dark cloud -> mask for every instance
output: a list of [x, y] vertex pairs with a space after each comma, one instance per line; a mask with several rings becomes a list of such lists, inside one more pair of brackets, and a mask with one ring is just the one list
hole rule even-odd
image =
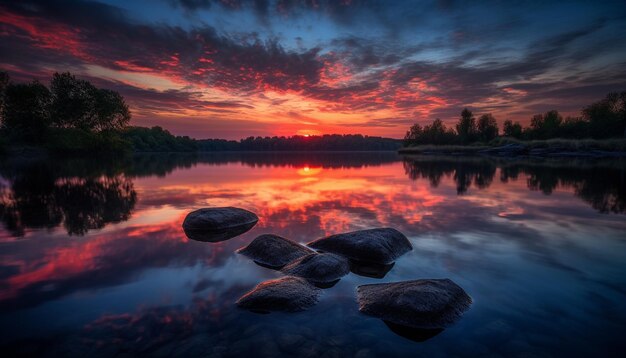
[[[3, 23], [4, 30], [15, 36], [4, 38], [0, 47], [7, 49], [15, 42], [15, 37], [22, 37], [24, 41], [20, 56], [38, 59], [43, 62], [61, 63], [54, 58], [46, 58], [51, 51], [50, 41], [58, 41], [57, 48], [51, 48], [62, 53], [75, 63], [95, 64], [112, 69], [162, 72], [191, 83], [203, 83], [214, 87], [246, 91], [268, 87], [282, 90], [297, 89], [317, 82], [322, 65], [317, 59], [318, 49], [314, 48], [301, 53], [287, 51], [275, 40], [262, 41], [252, 34], [247, 40], [218, 35], [214, 28], [206, 26], [185, 30], [179, 27], [164, 25], [145, 25], [135, 24], [117, 9], [97, 3], [79, 2], [68, 14], [58, 10], [68, 3], [60, 1], [45, 2], [31, 1], [6, 6], [13, 21]], [[42, 31], [51, 23], [68, 33], [68, 37], [50, 37]]]

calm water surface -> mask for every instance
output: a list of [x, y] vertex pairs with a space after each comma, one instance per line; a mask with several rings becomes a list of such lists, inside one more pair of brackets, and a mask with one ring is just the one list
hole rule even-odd
[[[262, 356], [293, 355], [319, 357], [417, 356], [439, 357], [450, 356], [620, 356], [626, 347], [626, 162], [619, 160], [501, 160], [472, 158], [400, 157], [392, 153], [352, 153], [284, 154], [174, 155], [140, 156], [111, 163], [104, 160], [60, 160], [23, 163], [5, 162], [0, 165], [0, 349], [13, 355], [81, 356], [147, 355], [220, 356]], [[349, 274], [334, 287], [324, 290], [318, 305], [305, 313], [260, 315], [235, 308], [235, 300], [263, 280], [280, 277], [279, 273], [259, 266], [234, 251], [262, 233], [273, 233], [304, 243], [329, 234], [382, 226], [395, 227], [410, 238], [415, 250], [401, 257], [382, 280]], [[474, 304], [458, 323], [425, 342], [416, 342], [392, 332], [381, 320], [359, 314], [354, 291], [359, 284], [445, 277], [453, 279], [473, 297]], [[252, 210], [261, 218], [257, 226], [244, 235], [219, 243], [204, 243], [187, 240], [180, 226], [186, 214], [195, 208], [232, 205]]]

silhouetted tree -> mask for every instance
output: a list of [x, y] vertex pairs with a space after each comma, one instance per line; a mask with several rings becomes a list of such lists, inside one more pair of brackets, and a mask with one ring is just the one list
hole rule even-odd
[[51, 85], [51, 92], [52, 96], [51, 115], [56, 126], [63, 128], [74, 128], [89, 131], [118, 130], [124, 128], [130, 120], [130, 112], [123, 98], [117, 92], [97, 88], [87, 81], [77, 79], [69, 73], [54, 73]]
[[477, 135], [479, 140], [483, 142], [488, 142], [497, 137], [499, 131], [497, 123], [495, 118], [490, 114], [484, 114], [480, 116], [477, 125]]
[[565, 138], [587, 138], [591, 137], [590, 129], [590, 125], [589, 121], [579, 117], [567, 117], [561, 124], [559, 132], [559, 136]]
[[426, 144], [452, 144], [455, 140], [455, 134], [453, 130], [447, 128], [443, 122], [439, 119], [435, 119], [432, 124], [424, 127], [424, 140]]
[[540, 114], [534, 115], [531, 120], [530, 127], [528, 131], [529, 136], [533, 139], [545, 139], [554, 138], [558, 136], [561, 124], [563, 120], [562, 116], [555, 110], [551, 110], [542, 115]]
[[461, 112], [461, 118], [456, 126], [456, 130], [459, 137], [460, 142], [464, 144], [470, 143], [474, 140], [476, 132], [476, 124], [474, 116], [472, 112], [466, 108]]
[[95, 116], [92, 129], [96, 131], [115, 130], [121, 130], [127, 126], [131, 118], [130, 110], [123, 97], [117, 92], [105, 89], [97, 89], [94, 95], [95, 97], [95, 105], [94, 112]]
[[423, 128], [417, 123], [413, 124], [406, 133], [404, 139], [404, 145], [407, 146], [414, 144], [415, 144], [422, 138], [423, 134]]
[[506, 120], [504, 121], [503, 130], [503, 135], [507, 137], [510, 137], [520, 139], [522, 136], [522, 127], [520, 123], [518, 122], [513, 123], [511, 120]]
[[2, 108], [2, 129], [13, 139], [30, 143], [39, 143], [43, 142], [46, 131], [50, 124], [49, 108], [51, 99], [50, 93], [46, 87], [37, 81], [25, 84], [15, 84], [9, 83], [6, 87], [4, 97], [4, 102]]
[[590, 129], [592, 138], [605, 138], [614, 137], [618, 135], [626, 136], [626, 91], [619, 93], [610, 93], [603, 99], [584, 108], [582, 112], [584, 118], [590, 122]]

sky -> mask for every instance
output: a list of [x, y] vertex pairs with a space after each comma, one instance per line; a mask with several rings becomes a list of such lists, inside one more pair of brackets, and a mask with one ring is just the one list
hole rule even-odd
[[238, 139], [249, 136], [350, 133], [401, 138], [412, 123], [427, 124], [437, 117], [452, 126], [465, 106], [477, 114], [492, 113], [500, 124], [506, 119], [528, 123], [532, 115], [556, 109], [566, 116], [579, 116], [581, 108], [615, 91], [626, 91], [626, 3], [622, 1], [502, 1], [262, 0], [110, 0], [92, 1], [32, 0], [12, 1], [0, 0], [0, 66], [16, 83], [36, 79], [48, 84], [52, 73], [68, 71], [99, 86], [121, 92], [133, 114], [132, 125], [164, 127], [174, 134], [202, 138]]

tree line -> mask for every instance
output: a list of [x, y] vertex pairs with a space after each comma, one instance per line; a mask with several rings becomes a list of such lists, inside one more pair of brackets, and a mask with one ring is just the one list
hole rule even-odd
[[202, 151], [374, 151], [397, 150], [401, 145], [401, 141], [389, 138], [356, 134], [341, 135], [337, 134], [328, 134], [330, 135], [310, 136], [303, 136], [299, 135], [286, 137], [284, 136], [263, 137], [257, 136], [258, 137], [251, 136], [238, 141], [219, 139], [212, 139], [198, 140], [199, 150]]
[[495, 117], [491, 114], [483, 114], [476, 119], [472, 111], [465, 108], [454, 128], [446, 126], [440, 119], [436, 119], [430, 124], [423, 126], [415, 124], [407, 131], [404, 140], [404, 146], [410, 146], [427, 144], [442, 145], [465, 145], [475, 143], [487, 143], [499, 136], [509, 137], [524, 140], [543, 140], [555, 138], [576, 139], [603, 139], [621, 137], [626, 137], [626, 91], [619, 93], [610, 93], [603, 99], [583, 108], [579, 117], [569, 117], [565, 118], [555, 109], [542, 114], [537, 114], [532, 117], [528, 127], [523, 127], [520, 123], [509, 120], [504, 120], [501, 134]]

